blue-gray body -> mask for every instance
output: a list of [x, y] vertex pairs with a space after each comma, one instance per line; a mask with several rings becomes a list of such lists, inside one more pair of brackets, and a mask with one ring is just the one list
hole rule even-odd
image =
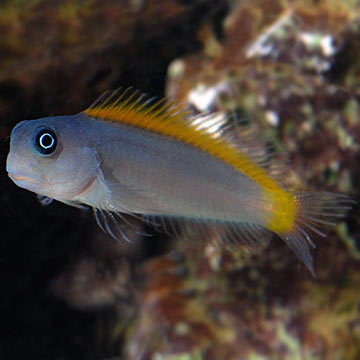
[[[193, 219], [252, 223], [266, 225], [266, 199], [260, 186], [250, 178], [223, 161], [193, 146], [165, 136], [131, 126], [94, 119], [82, 113], [73, 116], [53, 117], [20, 123], [13, 131], [11, 139], [11, 149], [8, 159], [8, 172], [31, 178], [31, 171], [38, 171], [37, 178], [39, 182], [34, 188], [23, 186], [37, 193], [65, 202], [80, 202], [96, 208], [112, 211], [154, 215], [161, 215]], [[36, 128], [49, 127], [58, 135], [60, 151], [52, 157], [43, 157], [36, 154], [33, 149], [33, 134]]]

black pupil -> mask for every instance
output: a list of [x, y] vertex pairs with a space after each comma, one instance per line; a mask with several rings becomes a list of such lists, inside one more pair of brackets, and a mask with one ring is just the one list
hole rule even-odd
[[45, 134], [41, 136], [40, 141], [40, 145], [45, 148], [48, 148], [52, 146], [54, 141], [53, 137], [49, 134]]
[[55, 151], [56, 147], [56, 136], [52, 131], [45, 129], [38, 133], [36, 141], [36, 144], [40, 153], [46, 155], [48, 155]]

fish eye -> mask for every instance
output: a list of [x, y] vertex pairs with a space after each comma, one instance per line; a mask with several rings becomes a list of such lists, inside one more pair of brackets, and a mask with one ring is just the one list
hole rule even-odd
[[35, 146], [38, 152], [42, 155], [51, 155], [56, 150], [57, 146], [57, 137], [55, 133], [51, 130], [46, 128], [39, 131], [38, 131], [35, 137]]

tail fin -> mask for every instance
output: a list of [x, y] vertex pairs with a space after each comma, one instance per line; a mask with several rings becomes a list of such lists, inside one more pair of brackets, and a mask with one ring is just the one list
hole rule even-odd
[[347, 195], [334, 193], [323, 192], [317, 193], [304, 192], [295, 194], [298, 211], [294, 227], [294, 229], [290, 232], [279, 235], [285, 242], [297, 255], [303, 262], [311, 273], [315, 276], [311, 248], [317, 247], [309, 235], [313, 233], [322, 237], [327, 236], [323, 229], [336, 226], [338, 223], [352, 207], [356, 202]]

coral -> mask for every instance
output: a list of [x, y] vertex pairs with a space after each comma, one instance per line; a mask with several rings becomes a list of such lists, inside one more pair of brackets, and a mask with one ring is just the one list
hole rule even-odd
[[[227, 110], [248, 118], [272, 137], [275, 145], [289, 154], [289, 175], [288, 182], [291, 187], [348, 192], [358, 199], [360, 124], [357, 113], [359, 102], [354, 77], [358, 73], [357, 62], [343, 57], [350, 52], [357, 58], [359, 49], [356, 38], [359, 24], [359, 9], [347, 3], [340, 6], [335, 2], [299, 2], [291, 3], [262, 1], [235, 3], [225, 22], [224, 36], [221, 40], [207, 28], [199, 34], [204, 44], [203, 51], [174, 61], [169, 67], [167, 93], [180, 103], [197, 111]], [[326, 239], [320, 239], [315, 255], [316, 279], [312, 279], [296, 262], [292, 254], [274, 239], [272, 245], [261, 254], [249, 257], [241, 256], [241, 250], [224, 251], [209, 245], [195, 252], [192, 247], [183, 249], [189, 271], [185, 279], [168, 295], [162, 291], [160, 303], [143, 301], [148, 325], [139, 327], [150, 334], [162, 331], [162, 346], [153, 350], [151, 354], [162, 354], [160, 358], [172, 358], [173, 354], [191, 354], [188, 358], [211, 359], [357, 359], [360, 353], [358, 325], [359, 319], [357, 290], [358, 286], [359, 256], [358, 221], [352, 216]], [[183, 311], [180, 318], [174, 320], [167, 312], [173, 313], [167, 303], [173, 295], [185, 291], [191, 295], [181, 301], [176, 309], [195, 309], [190, 313]], [[180, 338], [187, 339], [189, 334], [193, 342], [184, 349], [176, 345], [183, 343], [178, 335], [174, 340], [173, 333], [179, 327], [188, 331], [180, 334]], [[194, 335], [192, 325], [194, 316], [202, 325]], [[150, 282], [148, 291], [155, 299], [158, 290]], [[167, 327], [156, 322], [159, 318], [167, 320]], [[135, 348], [136, 337], [130, 340], [131, 347]], [[157, 277], [157, 269], [150, 269], [150, 273]], [[205, 337], [208, 342], [199, 341]]]

